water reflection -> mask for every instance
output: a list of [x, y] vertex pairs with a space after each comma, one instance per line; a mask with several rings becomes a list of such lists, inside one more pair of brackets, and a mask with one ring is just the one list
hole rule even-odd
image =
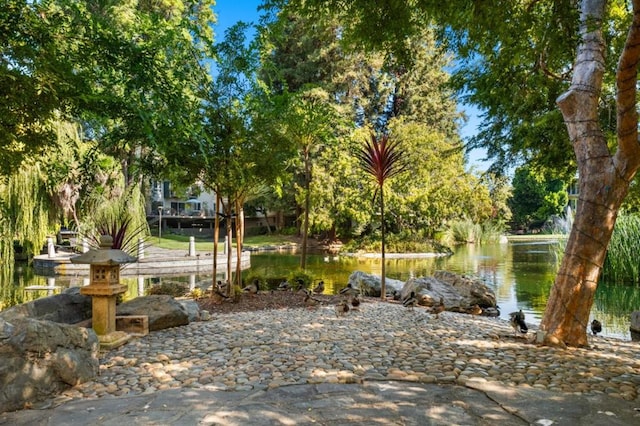
[[[545, 308], [556, 270], [555, 249], [557, 241], [551, 240], [526, 243], [514, 243], [479, 246], [465, 246], [458, 248], [451, 257], [408, 259], [387, 259], [386, 269], [388, 277], [404, 281], [411, 277], [431, 275], [437, 270], [447, 270], [458, 273], [479, 276], [495, 291], [502, 318], [507, 319], [509, 312], [521, 309], [526, 313], [528, 323], [539, 324]], [[600, 283], [591, 314], [603, 322], [603, 335], [630, 340], [629, 325], [630, 312], [640, 309], [640, 289], [636, 287], [625, 287]], [[88, 277], [47, 277], [35, 275], [32, 268], [19, 264], [9, 277], [4, 277], [0, 285], [0, 309], [57, 293], [64, 287], [88, 285]], [[381, 270], [381, 259], [338, 256], [310, 255], [307, 263], [309, 272], [325, 281], [325, 293], [335, 293], [345, 285], [350, 274], [356, 270], [379, 275]], [[126, 300], [145, 294], [146, 289], [155, 284], [178, 283], [191, 289], [208, 287], [214, 282], [210, 274], [191, 274], [189, 275], [152, 277], [146, 276], [121, 277], [121, 283], [127, 286]], [[299, 257], [294, 253], [266, 253], [252, 254], [250, 273], [286, 277], [290, 272], [298, 269]], [[222, 274], [218, 279], [226, 279]]]

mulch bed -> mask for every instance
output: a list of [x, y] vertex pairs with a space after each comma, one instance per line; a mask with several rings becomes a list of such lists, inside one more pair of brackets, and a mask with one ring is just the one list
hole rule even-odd
[[[276, 291], [271, 291], [269, 292], [261, 292], [256, 295], [252, 295], [244, 293], [239, 295], [235, 301], [228, 299], [220, 302], [209, 297], [205, 297], [197, 300], [200, 308], [210, 312], [220, 314], [253, 311], [258, 311], [268, 309], [278, 309], [297, 308], [304, 307], [304, 292]], [[328, 305], [333, 305], [342, 299], [337, 295], [314, 295], [314, 298], [321, 300]], [[380, 302], [379, 298], [368, 298], [361, 298], [363, 303], [372, 302]]]

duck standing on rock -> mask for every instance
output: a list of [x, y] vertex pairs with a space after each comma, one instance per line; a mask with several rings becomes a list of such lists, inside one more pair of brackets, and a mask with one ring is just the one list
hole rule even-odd
[[523, 334], [526, 334], [528, 331], [528, 327], [525, 321], [525, 315], [521, 308], [518, 312], [512, 312], [508, 315], [510, 315], [510, 323], [513, 328], [516, 335], [518, 331]]
[[325, 289], [325, 285], [323, 280], [320, 280], [317, 285], [313, 290], [314, 293], [317, 294], [321, 294], [323, 293]]
[[412, 291], [409, 296], [408, 296], [402, 301], [403, 307], [408, 308], [413, 311], [414, 308], [417, 304], [417, 300], [416, 295], [414, 291]]
[[439, 318], [439, 314], [445, 311], [445, 306], [444, 302], [443, 297], [440, 297], [439, 303], [436, 305], [432, 307], [431, 311], [434, 315], [435, 313], [435, 318], [437, 319]]
[[468, 308], [466, 312], [471, 315], [481, 315], [483, 311], [483, 309], [478, 306], [480, 305], [476, 304]]
[[601, 322], [594, 318], [590, 325], [591, 331], [594, 336], [601, 332], [602, 332], [602, 326]]
[[254, 279], [251, 284], [250, 284], [242, 289], [243, 292], [248, 293], [252, 295], [256, 295], [258, 293], [259, 289], [259, 281], [258, 279]]

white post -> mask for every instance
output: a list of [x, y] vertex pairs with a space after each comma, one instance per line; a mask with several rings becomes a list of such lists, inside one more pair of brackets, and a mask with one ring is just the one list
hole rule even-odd
[[89, 245], [87, 239], [83, 237], [82, 240], [82, 253], [87, 253], [89, 250]]
[[55, 257], [56, 253], [55, 250], [55, 246], [52, 237], [48, 237], [47, 240], [47, 247], [48, 257], [51, 258]]
[[190, 274], [189, 277], [189, 290], [192, 291], [195, 289], [196, 279], [196, 275], [194, 274]]
[[55, 277], [47, 277], [47, 295], [50, 296], [54, 294], [54, 291], [56, 287], [55, 284]]
[[138, 292], [138, 296], [144, 296], [144, 276], [140, 275], [137, 278]]
[[195, 244], [195, 238], [194, 236], [190, 236], [189, 239], [189, 256], [192, 257], [196, 255]]
[[138, 258], [139, 260], [144, 259], [144, 240], [141, 238], [139, 238], [138, 241], [138, 248], [137, 246], [138, 254]]

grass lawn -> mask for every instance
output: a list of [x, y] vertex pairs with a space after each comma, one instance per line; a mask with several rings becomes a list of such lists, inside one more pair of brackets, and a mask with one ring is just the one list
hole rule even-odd
[[[165, 249], [180, 250], [188, 249], [189, 240], [189, 236], [169, 234], [171, 235], [163, 235], [161, 239], [151, 236], [147, 243]], [[257, 247], [272, 245], [283, 245], [294, 241], [293, 237], [285, 235], [277, 235], [265, 235], [246, 237], [243, 245]], [[202, 238], [196, 237], [195, 240], [196, 251], [201, 252], [211, 252], [213, 249], [213, 238]], [[218, 246], [221, 252], [224, 248], [221, 241]], [[224, 240], [224, 236], [221, 236], [220, 241]]]

